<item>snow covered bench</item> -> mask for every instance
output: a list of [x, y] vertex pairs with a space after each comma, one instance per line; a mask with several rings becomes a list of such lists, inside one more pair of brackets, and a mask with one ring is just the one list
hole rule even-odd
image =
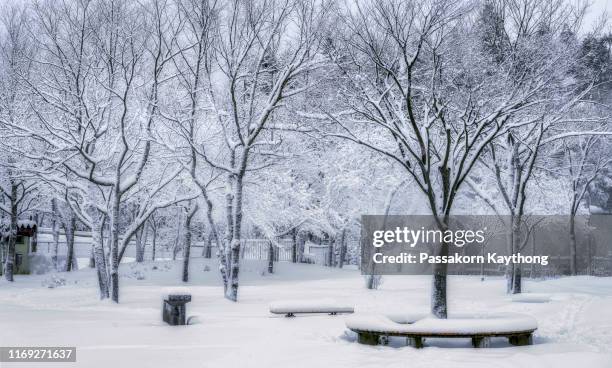
[[472, 346], [481, 348], [488, 347], [491, 337], [507, 337], [511, 345], [532, 345], [532, 333], [537, 329], [537, 323], [535, 319], [526, 315], [510, 313], [476, 315], [470, 314], [450, 314], [448, 319], [439, 319], [429, 315], [420, 314], [402, 315], [378, 315], [354, 316], [346, 320], [347, 327], [358, 334], [358, 342], [363, 344], [378, 345], [381, 337], [387, 340], [389, 336], [397, 336], [406, 337], [408, 345], [418, 348], [423, 348], [423, 338], [472, 338]]
[[547, 303], [551, 301], [551, 295], [547, 294], [531, 293], [521, 293], [512, 295], [511, 300], [512, 302], [525, 303]]
[[345, 313], [354, 313], [354, 307], [349, 305], [339, 303], [333, 300], [293, 300], [291, 301], [278, 301], [270, 303], [270, 312], [274, 314], [283, 314], [288, 317], [292, 317], [296, 314], [302, 314], [325, 313], [332, 315], [335, 315]]

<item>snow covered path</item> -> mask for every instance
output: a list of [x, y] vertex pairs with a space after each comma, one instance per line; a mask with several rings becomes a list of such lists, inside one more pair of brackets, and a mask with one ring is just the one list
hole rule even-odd
[[[77, 346], [77, 365], [65, 363], [65, 367], [177, 367], [267, 367], [493, 367], [612, 367], [612, 279], [580, 277], [526, 283], [526, 291], [552, 295], [549, 303], [514, 303], [504, 292], [504, 282], [500, 279], [482, 281], [474, 277], [452, 277], [450, 281], [450, 308], [457, 311], [519, 312], [534, 315], [539, 324], [534, 346], [512, 347], [503, 339], [494, 339], [490, 349], [471, 349], [469, 339], [427, 340], [425, 349], [419, 350], [401, 346], [401, 341], [392, 340], [389, 346], [365, 346], [356, 344], [354, 335], [346, 330], [343, 316], [309, 315], [287, 318], [270, 314], [268, 308], [270, 301], [277, 300], [332, 298], [356, 306], [356, 312], [426, 311], [428, 306], [429, 277], [415, 276], [385, 277], [381, 290], [366, 290], [361, 276], [354, 270], [339, 270], [310, 265], [278, 264], [276, 275], [262, 276], [263, 263], [250, 263], [245, 266], [239, 303], [232, 303], [222, 298], [216, 272], [202, 272], [202, 260], [197, 260], [191, 269], [195, 279], [187, 286], [194, 299], [188, 306], [188, 315], [198, 315], [199, 324], [185, 327], [170, 327], [161, 322], [161, 298], [169, 287], [180, 286], [178, 264], [164, 263], [139, 265], [131, 264], [122, 265], [122, 304], [97, 301], [94, 274], [89, 269], [70, 274], [58, 274], [54, 280], [49, 276], [18, 276], [14, 285], [0, 280], [0, 346]], [[3, 363], [1, 367], [48, 367], [44, 364]]]

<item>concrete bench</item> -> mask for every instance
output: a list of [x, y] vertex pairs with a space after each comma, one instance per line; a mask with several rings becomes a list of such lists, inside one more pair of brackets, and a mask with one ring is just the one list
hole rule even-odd
[[533, 293], [522, 293], [518, 294], [511, 295], [511, 301], [517, 303], [547, 303], [551, 301], [551, 295], [547, 294]]
[[346, 324], [349, 329], [357, 333], [359, 343], [371, 345], [386, 344], [389, 336], [398, 336], [405, 337], [407, 345], [419, 348], [423, 347], [424, 338], [471, 338], [472, 346], [478, 348], [484, 348], [489, 347], [491, 337], [507, 337], [510, 344], [518, 346], [533, 344], [532, 335], [537, 328], [537, 322], [531, 316], [509, 313], [501, 314], [473, 315], [463, 314], [451, 314], [448, 319], [440, 319], [422, 314], [386, 316], [381, 315], [357, 316], [347, 319]]
[[331, 315], [350, 313], [354, 313], [354, 307], [349, 305], [338, 303], [332, 300], [307, 300], [303, 301], [295, 300], [290, 301], [278, 301], [270, 303], [270, 312], [273, 314], [283, 314], [287, 317], [292, 317], [296, 314], [308, 314], [325, 313]]

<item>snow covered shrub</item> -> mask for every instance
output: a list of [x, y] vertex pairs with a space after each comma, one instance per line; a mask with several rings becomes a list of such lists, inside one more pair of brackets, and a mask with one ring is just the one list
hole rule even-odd
[[55, 271], [53, 264], [52, 259], [46, 255], [42, 254], [34, 254], [30, 256], [30, 269], [32, 274], [40, 275], [43, 274]]
[[42, 286], [44, 286], [51, 289], [57, 287], [66, 285], [66, 281], [64, 278], [60, 277], [55, 274], [54, 274], [47, 278], [46, 278], [41, 282]]
[[368, 289], [372, 289], [376, 290], [377, 289], [381, 286], [383, 281], [382, 276], [383, 275], [367, 275], [365, 276], [366, 288]]

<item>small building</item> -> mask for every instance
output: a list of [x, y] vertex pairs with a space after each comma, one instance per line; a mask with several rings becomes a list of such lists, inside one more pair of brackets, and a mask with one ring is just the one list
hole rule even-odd
[[[32, 253], [36, 251], [34, 239], [35, 239], [37, 231], [37, 227], [36, 223], [30, 220], [18, 221], [17, 235], [15, 247], [14, 274], [31, 274], [30, 261]], [[0, 275], [4, 274], [3, 269], [6, 260], [8, 250], [9, 228], [5, 226], [2, 230], [0, 238], [1, 249], [0, 254], [0, 258], [3, 262], [0, 262]]]

